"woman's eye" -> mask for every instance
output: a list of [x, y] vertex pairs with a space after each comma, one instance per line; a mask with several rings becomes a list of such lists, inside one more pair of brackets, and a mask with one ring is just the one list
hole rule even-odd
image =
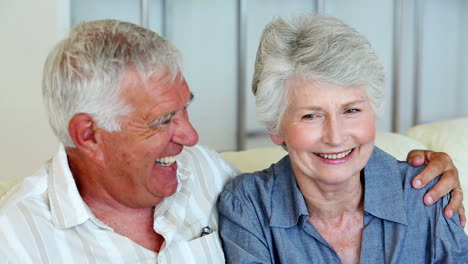
[[313, 119], [317, 117], [317, 115], [313, 114], [308, 114], [306, 115], [305, 116], [304, 114], [303, 119]]
[[351, 108], [353, 109], [348, 109], [344, 112], [347, 113], [355, 113], [360, 112], [360, 110], [355, 108]]

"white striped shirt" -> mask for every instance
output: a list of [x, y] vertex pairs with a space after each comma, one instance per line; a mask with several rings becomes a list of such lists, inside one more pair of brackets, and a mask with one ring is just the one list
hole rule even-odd
[[[176, 193], [165, 200], [155, 208], [154, 230], [166, 239], [159, 254], [147, 249], [127, 238], [116, 233], [101, 221], [95, 217], [80, 195], [68, 165], [65, 149], [61, 146], [56, 156], [32, 176], [26, 178], [0, 200], [0, 262], [5, 263], [224, 263], [224, 258], [218, 234], [216, 203], [218, 195], [226, 181], [240, 172], [227, 162], [217, 152], [198, 146], [187, 148], [177, 157], [179, 185]], [[212, 232], [201, 237], [202, 229], [208, 225]]]

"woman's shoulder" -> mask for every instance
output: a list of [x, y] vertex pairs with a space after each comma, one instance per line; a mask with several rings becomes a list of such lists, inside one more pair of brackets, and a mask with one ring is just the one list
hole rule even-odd
[[251, 193], [264, 192], [271, 189], [273, 185], [274, 181], [274, 168], [275, 164], [272, 164], [270, 167], [263, 170], [249, 173], [243, 173], [235, 177], [228, 182], [225, 186], [223, 191], [227, 191], [236, 194], [245, 193], [243, 194]]
[[275, 183], [279, 177], [283, 177], [286, 170], [287, 172], [290, 165], [289, 157], [287, 156], [264, 170], [254, 172], [241, 174], [235, 177], [225, 185], [220, 197], [220, 201], [229, 199], [230, 200], [236, 200], [241, 203], [258, 204], [269, 204], [272, 198], [272, 194], [274, 190]]
[[[376, 146], [371, 157], [369, 163], [366, 167], [369, 167], [376, 171], [389, 174], [389, 178], [391, 174], [398, 174], [402, 182], [403, 186], [407, 185], [411, 185], [412, 179], [424, 169], [425, 165], [420, 166], [416, 167], [411, 165], [405, 161], [399, 161], [392, 155], [377, 147]], [[431, 186], [438, 181], [438, 176], [433, 182]], [[432, 187], [428, 187], [429, 190]]]
[[412, 185], [412, 181], [416, 175], [423, 171], [426, 166], [427, 165], [417, 166], [413, 166], [405, 161], [398, 161], [398, 167], [402, 178], [402, 182], [404, 186], [407, 186], [415, 191], [421, 191], [425, 192], [430, 189], [439, 181], [440, 177], [441, 176], [439, 176], [435, 178], [424, 187], [419, 189], [413, 188]]

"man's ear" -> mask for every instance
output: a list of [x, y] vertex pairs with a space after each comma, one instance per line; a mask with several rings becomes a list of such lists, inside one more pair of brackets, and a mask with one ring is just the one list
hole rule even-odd
[[87, 156], [91, 159], [97, 160], [102, 160], [102, 153], [99, 145], [97, 139], [97, 133], [96, 126], [91, 116], [87, 114], [81, 113], [73, 116], [69, 123], [68, 131], [70, 136], [78, 149]]
[[278, 145], [282, 145], [284, 144], [284, 140], [282, 136], [280, 134], [276, 135], [276, 134], [269, 133], [269, 135], [271, 139], [274, 143]]

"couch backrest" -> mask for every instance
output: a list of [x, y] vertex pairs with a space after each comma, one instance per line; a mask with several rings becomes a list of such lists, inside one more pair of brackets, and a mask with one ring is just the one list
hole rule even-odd
[[[221, 153], [222, 156], [243, 172], [251, 172], [261, 170], [270, 166], [271, 164], [276, 162], [288, 153], [281, 147], [277, 146], [278, 147], [258, 148], [243, 151], [225, 152]], [[400, 134], [390, 133], [382, 133], [378, 132], [376, 138], [376, 145], [385, 151], [391, 154], [400, 160], [405, 160], [408, 152], [413, 149], [428, 149], [425, 145], [412, 138]]]
[[462, 118], [460, 119], [456, 119], [433, 123], [415, 126], [408, 131], [408, 135], [428, 146], [429, 149], [436, 151], [442, 151], [448, 153], [451, 157], [458, 170], [461, 183], [463, 189], [468, 191], [468, 118]]

